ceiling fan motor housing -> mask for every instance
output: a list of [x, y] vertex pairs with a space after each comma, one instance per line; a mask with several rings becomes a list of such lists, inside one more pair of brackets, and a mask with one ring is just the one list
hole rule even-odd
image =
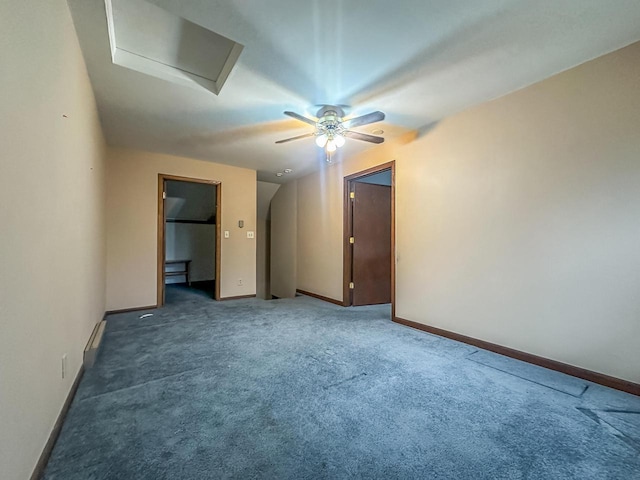
[[323, 116], [331, 115], [341, 118], [345, 116], [344, 110], [340, 107], [332, 105], [324, 105], [318, 111], [316, 115], [320, 120]]
[[339, 135], [343, 135], [345, 130], [342, 124], [342, 118], [344, 115], [344, 111], [339, 107], [329, 105], [325, 105], [317, 113], [318, 118], [316, 134], [317, 136], [322, 135], [327, 135], [328, 138], [331, 139]]

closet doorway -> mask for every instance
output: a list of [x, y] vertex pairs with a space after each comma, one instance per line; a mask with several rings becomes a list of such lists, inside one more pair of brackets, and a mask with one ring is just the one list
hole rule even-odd
[[158, 306], [164, 305], [167, 285], [178, 284], [182, 288], [198, 290], [216, 300], [220, 300], [220, 239], [221, 183], [216, 181], [160, 174], [158, 178], [158, 211], [157, 298]]
[[395, 314], [395, 162], [393, 161], [344, 177], [344, 233], [343, 296], [345, 306], [358, 306], [391, 303], [392, 319]]

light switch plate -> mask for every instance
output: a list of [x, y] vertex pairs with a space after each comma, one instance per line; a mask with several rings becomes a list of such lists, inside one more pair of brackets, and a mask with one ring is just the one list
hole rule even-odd
[[230, 236], [230, 235], [229, 231], [224, 231], [224, 238], [229, 238]]
[[252, 231], [247, 231], [247, 238], [253, 239], [254, 237], [254, 232]]

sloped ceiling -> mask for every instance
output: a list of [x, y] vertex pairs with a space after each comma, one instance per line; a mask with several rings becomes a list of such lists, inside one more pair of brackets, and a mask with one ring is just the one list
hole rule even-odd
[[[399, 0], [395, 2], [372, 0], [150, 0], [154, 5], [244, 45], [244, 49], [219, 96], [205, 89], [179, 85], [112, 64], [104, 0], [68, 0], [93, 84], [107, 141], [114, 145], [185, 156], [256, 169], [260, 180], [280, 182], [303, 175], [324, 166], [324, 155], [311, 138], [276, 146], [276, 140], [308, 132], [310, 127], [282, 116], [284, 109], [314, 115], [317, 103], [349, 104], [348, 114], [358, 115], [381, 109], [388, 115], [384, 123], [359, 128], [366, 133], [381, 127], [388, 138], [424, 128], [453, 113], [528, 85], [640, 39], [640, 3], [636, 0], [565, 0], [543, 1], [517, 0]], [[338, 160], [376, 146], [351, 140], [339, 152]], [[292, 167], [292, 174], [278, 179], [275, 172]]]
[[215, 218], [216, 210], [216, 185], [176, 181], [166, 181], [166, 188], [167, 198], [174, 199], [171, 203], [172, 208], [168, 208], [166, 214], [167, 218], [176, 219], [198, 221], [205, 221]]

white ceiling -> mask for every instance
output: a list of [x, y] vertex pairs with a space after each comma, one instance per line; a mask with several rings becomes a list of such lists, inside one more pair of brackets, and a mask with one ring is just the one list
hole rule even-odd
[[107, 19], [113, 63], [172, 82], [195, 87], [204, 87], [216, 94], [219, 93], [242, 50], [242, 46], [228, 39], [194, 23], [184, 19], [144, 0], [105, 0]]
[[[351, 105], [347, 112], [355, 116], [379, 109], [387, 114], [386, 122], [358, 128], [365, 133], [381, 127], [386, 138], [421, 129], [440, 119], [471, 106], [529, 85], [586, 61], [640, 40], [640, 0], [625, 0], [385, 0], [149, 0], [154, 4], [245, 46], [241, 56], [218, 97], [206, 89], [175, 84], [112, 64], [104, 0], [68, 0], [93, 84], [108, 144], [185, 156], [256, 169], [260, 180], [282, 182], [308, 173], [324, 165], [324, 155], [311, 138], [276, 146], [276, 140], [309, 132], [311, 127], [283, 116], [284, 109], [313, 115], [321, 103]], [[377, 146], [349, 139], [339, 154], [348, 156]], [[274, 173], [292, 167], [294, 174], [278, 178]]]

